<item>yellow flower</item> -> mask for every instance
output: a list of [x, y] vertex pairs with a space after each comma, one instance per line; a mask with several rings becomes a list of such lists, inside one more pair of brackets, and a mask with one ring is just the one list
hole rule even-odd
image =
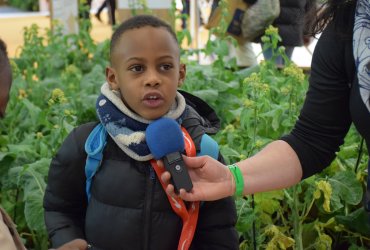
[[278, 51], [281, 55], [282, 54], [285, 53], [285, 47], [283, 46], [279, 46]]
[[244, 83], [248, 84], [250, 82], [260, 82], [261, 80], [259, 74], [255, 72], [253, 72], [250, 76], [245, 78], [244, 81]]
[[261, 78], [259, 74], [255, 72], [253, 72], [250, 76], [245, 78], [243, 82], [245, 84], [249, 85], [254, 88], [254, 87], [258, 87], [258, 85], [262, 82]]
[[320, 190], [316, 189], [313, 195], [314, 199], [319, 199], [321, 197], [321, 193]]
[[305, 76], [302, 69], [297, 66], [293, 63], [292, 63], [283, 69], [283, 73], [284, 75], [292, 77], [293, 79], [299, 83], [302, 83], [304, 81], [305, 77]]
[[322, 233], [321, 233], [316, 241], [316, 245], [315, 249], [320, 250], [322, 250], [331, 249], [332, 244], [332, 240], [330, 236], [326, 234]]
[[21, 99], [27, 98], [28, 95], [27, 94], [25, 90], [23, 89], [19, 89], [18, 92], [18, 99], [23, 100]]
[[41, 132], [37, 132], [36, 134], [36, 138], [39, 139], [43, 138], [43, 133]]
[[265, 34], [268, 35], [278, 35], [278, 28], [271, 25], [269, 25], [269, 27], [265, 30]]
[[80, 71], [75, 65], [71, 64], [72, 65], [68, 65], [65, 70], [66, 73], [70, 75], [72, 75], [79, 74], [80, 72]]
[[267, 66], [267, 62], [264, 60], [263, 59], [260, 63], [260, 67], [263, 68]]
[[268, 84], [264, 83], [258, 86], [260, 87], [260, 88], [263, 93], [268, 93], [270, 90], [270, 88]]
[[51, 99], [49, 99], [49, 105], [51, 105], [55, 103], [66, 103], [67, 101], [66, 97], [65, 99], [65, 95], [64, 93], [61, 89], [57, 88], [53, 90], [52, 93]]
[[257, 148], [259, 148], [263, 146], [263, 141], [261, 140], [257, 140], [255, 144]]
[[35, 74], [32, 75], [32, 80], [35, 81], [39, 81], [39, 79], [37, 75]]
[[330, 200], [332, 193], [332, 188], [329, 182], [322, 180], [316, 183], [317, 190], [319, 190], [323, 193], [324, 197], [324, 201], [323, 208], [326, 212], [330, 212]]
[[254, 101], [249, 99], [245, 99], [244, 102], [244, 106], [247, 108], [253, 107], [254, 105]]
[[288, 95], [290, 93], [291, 89], [288, 87], [282, 87], [280, 90], [280, 92], [284, 95]]
[[64, 109], [64, 114], [67, 116], [69, 116], [73, 113], [71, 111], [66, 109], [65, 111]]
[[261, 37], [261, 41], [264, 43], [270, 43], [270, 37], [265, 35]]
[[16, 76], [20, 74], [20, 70], [14, 60], [11, 59], [10, 62], [11, 67], [13, 74], [13, 76]]
[[56, 103], [55, 102], [53, 99], [49, 99], [48, 101], [48, 105], [51, 106]]
[[230, 131], [228, 132], [233, 132], [235, 129], [235, 127], [231, 124], [230, 124], [226, 126], [224, 130], [225, 132]]

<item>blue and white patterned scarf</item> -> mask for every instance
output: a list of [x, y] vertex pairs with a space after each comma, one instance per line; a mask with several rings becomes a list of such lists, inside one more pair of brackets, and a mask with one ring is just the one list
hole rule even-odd
[[[100, 121], [104, 126], [111, 137], [120, 148], [130, 157], [138, 161], [146, 161], [152, 159], [153, 157], [145, 141], [145, 131], [147, 127], [152, 121], [150, 120], [146, 120], [130, 110], [122, 101], [120, 93], [116, 91], [112, 91], [106, 82], [101, 88], [101, 94], [98, 98], [96, 104], [97, 113]], [[181, 125], [183, 116], [186, 112], [186, 105], [185, 98], [177, 91], [176, 101], [164, 117], [171, 118], [177, 120]]]
[[359, 80], [360, 93], [362, 100], [370, 113], [370, 0], [358, 0], [356, 8], [355, 19], [353, 34], [353, 50], [357, 72], [358, 82]]
[[[361, 98], [370, 114], [370, 0], [358, 0], [356, 8], [355, 19], [353, 34], [353, 50], [359, 85], [359, 89]], [[369, 224], [370, 222], [370, 174], [368, 174], [367, 183], [367, 188], [365, 196], [364, 203], [365, 208], [369, 215]], [[368, 165], [368, 173], [370, 173], [370, 159]]]

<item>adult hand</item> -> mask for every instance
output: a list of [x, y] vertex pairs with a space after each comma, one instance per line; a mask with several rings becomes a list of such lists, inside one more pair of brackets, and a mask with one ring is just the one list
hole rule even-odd
[[[188, 169], [189, 174], [192, 180], [193, 188], [190, 192], [186, 192], [183, 188], [178, 195], [184, 200], [191, 201], [207, 201], [221, 199], [230, 196], [234, 194], [235, 186], [234, 180], [232, 174], [227, 167], [218, 161], [208, 156], [192, 157], [183, 156], [184, 162]], [[175, 196], [174, 187], [170, 182], [171, 174], [167, 171], [161, 175], [162, 181], [169, 184], [165, 190], [170, 196]], [[158, 161], [159, 166], [163, 166], [163, 162]]]
[[68, 242], [56, 249], [49, 249], [52, 250], [86, 250], [88, 245], [86, 241], [82, 239], [76, 239], [69, 242]]

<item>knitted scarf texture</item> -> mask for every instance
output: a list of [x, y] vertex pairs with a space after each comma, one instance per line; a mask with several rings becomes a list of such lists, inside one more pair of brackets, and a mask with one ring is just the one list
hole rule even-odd
[[[124, 104], [118, 91], [112, 91], [107, 83], [104, 83], [101, 89], [101, 93], [97, 100], [96, 105], [97, 114], [100, 121], [106, 129], [108, 133], [118, 146], [130, 157], [138, 161], [147, 161], [153, 158], [153, 156], [150, 152], [145, 140], [145, 131], [147, 127], [153, 120], [147, 120], [141, 117], [132, 111]], [[175, 119], [180, 125], [182, 122], [182, 118], [186, 112], [186, 103], [184, 98], [178, 91], [177, 93], [176, 100], [168, 112], [164, 117]]]

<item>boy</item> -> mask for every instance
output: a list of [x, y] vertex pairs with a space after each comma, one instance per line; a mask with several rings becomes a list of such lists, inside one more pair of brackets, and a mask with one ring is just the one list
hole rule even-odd
[[[191, 136], [197, 149], [200, 149], [200, 140], [204, 133], [215, 133], [219, 127], [219, 121], [214, 112], [206, 103], [188, 93], [176, 91], [185, 79], [186, 70], [185, 65], [180, 64], [180, 50], [175, 34], [169, 25], [154, 16], [141, 15], [131, 18], [120, 25], [112, 35], [110, 53], [110, 66], [106, 68], [106, 82], [101, 89], [101, 94], [97, 101], [97, 111], [99, 119], [109, 134], [100, 168], [93, 180], [91, 190], [91, 198], [87, 200], [85, 191], [86, 179], [84, 171], [86, 158], [84, 147], [86, 139], [95, 126], [96, 122], [85, 124], [75, 129], [66, 139], [51, 164], [48, 183], [44, 200], [46, 226], [54, 247], [77, 238], [85, 238], [92, 249], [165, 249], [172, 250], [178, 247], [183, 224], [181, 219], [172, 209], [170, 203], [150, 162], [152, 158], [145, 141], [145, 129], [154, 120], [164, 116], [175, 120], [185, 128]], [[238, 238], [234, 226], [236, 222], [236, 212], [233, 199], [231, 197], [218, 201], [201, 203], [195, 232], [190, 249], [238, 249]]]

